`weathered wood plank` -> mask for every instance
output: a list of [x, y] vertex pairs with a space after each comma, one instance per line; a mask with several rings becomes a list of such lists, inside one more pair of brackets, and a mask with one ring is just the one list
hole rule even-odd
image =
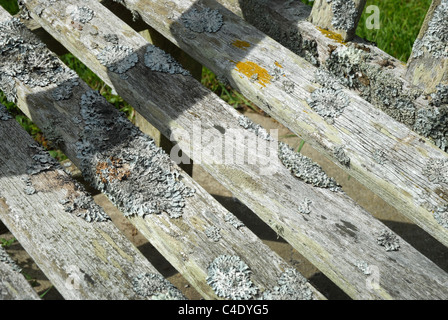
[[40, 299], [36, 292], [25, 278], [21, 273], [20, 267], [10, 258], [8, 254], [4, 248], [0, 246], [0, 300], [38, 300]]
[[[157, 32], [151, 28], [146, 30], [140, 31], [140, 34], [150, 43], [160, 48], [171, 55], [177, 61], [196, 79], [200, 81], [202, 74], [202, 66], [188, 55]], [[143, 132], [151, 136], [155, 140], [156, 144], [169, 153], [174, 146], [174, 145], [168, 138], [164, 136], [139, 113], [135, 112], [135, 125]], [[192, 176], [193, 172], [193, 164], [191, 160], [179, 164], [182, 169], [189, 175]]]
[[[0, 150], [0, 218], [8, 227], [24, 248], [65, 299], [128, 299], [157, 298], [176, 299], [183, 298], [182, 294], [165, 279], [160, 274], [137, 249], [121, 233], [110, 220], [105, 212], [95, 204], [92, 197], [70, 178], [49, 154], [43, 151], [15, 120], [0, 120], [0, 135], [2, 139]], [[152, 274], [163, 289], [159, 291], [155, 286], [157, 281], [150, 285], [138, 277], [146, 274]], [[8, 119], [4, 107], [0, 105], [0, 118]], [[141, 296], [141, 289], [146, 290], [152, 296]]]
[[414, 44], [411, 56], [408, 62], [408, 76], [413, 83], [429, 94], [433, 93], [433, 102], [440, 104], [448, 104], [448, 25], [447, 21], [448, 11], [448, 0], [433, 0], [420, 32]]
[[[377, 243], [379, 235], [386, 227], [354, 203], [342, 193], [311, 186], [295, 178], [279, 160], [276, 152], [270, 156], [259, 154], [250, 147], [244, 148], [244, 143], [255, 142], [260, 145], [264, 142], [263, 138], [241, 128], [241, 118], [237, 112], [188, 76], [148, 70], [144, 63], [137, 63], [126, 71], [124, 76], [103, 67], [96, 56], [108, 45], [101, 40], [103, 34], [113, 31], [121, 44], [134, 49], [142, 61], [147, 48], [154, 50], [144, 39], [115, 18], [113, 14], [94, 1], [84, 1], [86, 6], [95, 13], [95, 17], [83, 26], [83, 32], [75, 31], [56, 5], [42, 11], [38, 10], [39, 1], [29, 1], [27, 4], [34, 18], [49, 32], [65, 45], [111, 86], [164, 134], [173, 137], [191, 158], [201, 165], [305, 256], [351, 296], [357, 298], [375, 298], [438, 297], [446, 295], [444, 284], [447, 275], [400, 238], [400, 252], [388, 252]], [[256, 162], [234, 161], [223, 162], [222, 153], [209, 147], [220, 147], [223, 140], [246, 136], [250, 138], [233, 150], [225, 151], [239, 159], [248, 151], [247, 157]], [[356, 267], [359, 259], [382, 270], [379, 287], [366, 287], [366, 274]], [[307, 202], [302, 204], [306, 198], [311, 199], [313, 214], [305, 217], [299, 210], [306, 211]], [[88, 32], [93, 29], [99, 33], [93, 36]], [[149, 233], [144, 226], [139, 226], [143, 233]], [[278, 146], [274, 140], [272, 150], [276, 151]], [[159, 234], [157, 238], [163, 238], [165, 234]], [[323, 181], [332, 182], [322, 176]], [[170, 242], [178, 243], [174, 237]], [[159, 245], [166, 246], [168, 240]], [[65, 1], [64, 6], [73, 2]]]
[[446, 124], [446, 111], [437, 107], [437, 101], [443, 101], [443, 85], [436, 94], [429, 95], [413, 85], [406, 76], [407, 68], [405, 64], [362, 39], [356, 36], [352, 42], [345, 42], [335, 33], [326, 31], [313, 25], [305, 20], [309, 13], [310, 7], [298, 1], [273, 0], [268, 3], [249, 0], [239, 1], [233, 0], [218, 0], [225, 6], [234, 12], [244, 17], [247, 21], [314, 65], [323, 67], [346, 86], [399, 122], [403, 123], [416, 132], [432, 140], [440, 149], [448, 151], [448, 137]]
[[[249, 298], [271, 294], [274, 298], [313, 299], [325, 298], [287, 263], [265, 245], [247, 228], [239, 223], [237, 219], [175, 164], [161, 149], [155, 146], [154, 141], [142, 133], [98, 93], [91, 90], [85, 83], [78, 79], [68, 87], [67, 83], [51, 83], [42, 87], [20, 81], [22, 74], [14, 79], [18, 106], [43, 130], [51, 141], [59, 142], [62, 149], [75, 165], [81, 169], [85, 178], [95, 187], [106, 194], [137, 227], [142, 233], [181, 274], [206, 298]], [[96, 21], [102, 15], [109, 23], [103, 24], [84, 24], [82, 29], [97, 36], [105, 43], [109, 42], [111, 32], [115, 32], [117, 27], [123, 27], [117, 35], [123, 46], [130, 45], [123, 40], [129, 37], [148, 44], [142, 37], [106, 13], [100, 15], [102, 6], [95, 2], [94, 12]], [[34, 52], [37, 61], [48, 61], [49, 69], [44, 66], [43, 70], [32, 64], [22, 72], [34, 75], [40, 84], [55, 71], [58, 78], [69, 78], [70, 74], [60, 61], [46, 50], [36, 45]], [[279, 278], [287, 276], [293, 282], [286, 283], [296, 293], [279, 296], [275, 288], [278, 284]], [[28, 43], [30, 34], [15, 24], [19, 43]], [[62, 14], [61, 5], [69, 9], [79, 9], [74, 1], [54, 4], [57, 13]], [[66, 19], [53, 21], [65, 27], [63, 33], [70, 34], [70, 28], [79, 28]], [[219, 276], [220, 271], [231, 278], [240, 272], [238, 280], [226, 285]], [[174, 76], [161, 74], [157, 85], [165, 83]], [[138, 63], [134, 68], [148, 74], [147, 68]], [[20, 55], [7, 55], [11, 59], [20, 60]], [[91, 3], [82, 2], [90, 7], [83, 12], [91, 13]], [[128, 90], [132, 95], [139, 91]], [[81, 43], [90, 44], [85, 38]], [[65, 95], [60, 99], [62, 88]], [[44, 12], [48, 12], [49, 7], [45, 7]], [[151, 83], [141, 83], [145, 87]]]
[[356, 29], [366, 3], [366, 0], [315, 0], [313, 6], [311, 13], [308, 20], [315, 25], [339, 34], [344, 41], [352, 40], [356, 32]]

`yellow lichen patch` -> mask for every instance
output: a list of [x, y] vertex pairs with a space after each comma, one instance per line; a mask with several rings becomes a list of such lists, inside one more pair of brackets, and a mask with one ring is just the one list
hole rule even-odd
[[245, 41], [240, 40], [236, 40], [231, 44], [234, 46], [240, 49], [245, 50], [250, 47], [250, 43], [249, 43]]
[[264, 87], [271, 82], [272, 77], [267, 70], [261, 67], [255, 63], [250, 61], [246, 61], [248, 62], [238, 62], [236, 65], [236, 70], [241, 73], [248, 77], [250, 79], [259, 83]]
[[278, 62], [276, 60], [274, 63], [277, 67], [282, 68], [284, 67]]
[[346, 43], [343, 39], [341, 35], [331, 31], [324, 29], [320, 27], [316, 27], [318, 30], [328, 38], [333, 40], [341, 44], [346, 45]]

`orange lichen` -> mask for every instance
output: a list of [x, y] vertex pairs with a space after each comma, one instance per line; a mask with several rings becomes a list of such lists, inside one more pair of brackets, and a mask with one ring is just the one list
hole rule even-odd
[[346, 45], [346, 43], [342, 37], [341, 35], [329, 30], [324, 29], [320, 27], [316, 27], [318, 30], [328, 38], [333, 40], [341, 44]]
[[274, 63], [277, 67], [282, 68], [284, 67], [278, 62], [276, 60]]
[[96, 169], [96, 173], [100, 178], [103, 183], [106, 183], [116, 179], [117, 180], [125, 180], [130, 175], [130, 171], [124, 168], [123, 164], [121, 159], [110, 157], [110, 163], [106, 162], [98, 162]]
[[271, 82], [272, 77], [267, 70], [259, 66], [256, 63], [249, 61], [245, 62], [238, 62], [236, 65], [236, 70], [254, 81], [258, 82], [259, 83], [264, 87]]
[[250, 43], [249, 43], [245, 41], [240, 40], [236, 40], [231, 44], [234, 46], [240, 49], [245, 50], [250, 47]]

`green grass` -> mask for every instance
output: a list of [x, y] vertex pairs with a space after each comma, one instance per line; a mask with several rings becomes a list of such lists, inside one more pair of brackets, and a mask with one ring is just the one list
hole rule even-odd
[[431, 4], [431, 0], [368, 0], [366, 7], [370, 5], [377, 5], [380, 11], [380, 29], [376, 30], [375, 29], [369, 30], [366, 26], [366, 19], [372, 14], [367, 14], [365, 9], [357, 29], [357, 35], [368, 40], [376, 43], [378, 47], [401, 61], [406, 62], [411, 54], [413, 44], [419, 32], [424, 20], [426, 14]]
[[0, 5], [11, 14], [16, 14], [19, 10], [18, 3], [17, 5], [17, 0], [0, 0]]
[[[426, 14], [431, 4], [431, 0], [367, 0], [366, 8], [371, 5], [379, 6], [380, 14], [380, 29], [376, 30], [375, 29], [369, 30], [366, 25], [366, 19], [373, 14], [369, 14], [364, 10], [359, 23], [356, 34], [361, 37], [376, 44], [379, 48], [405, 63], [411, 54], [412, 46], [418, 34]], [[304, 0], [299, 0], [306, 4], [312, 5], [314, 1]]]
[[0, 238], [0, 246], [4, 248], [7, 248], [17, 241], [15, 238], [12, 238], [8, 240], [4, 238]]
[[[375, 43], [380, 48], [400, 60], [406, 61], [410, 55], [413, 43], [419, 31], [432, 0], [368, 0], [366, 5], [377, 5], [380, 10], [380, 30], [369, 30], [366, 26], [366, 19], [370, 16], [364, 11], [357, 30], [357, 35]], [[114, 106], [125, 113], [132, 122], [134, 115], [133, 108], [120, 97], [113, 94], [111, 89], [92, 72], [70, 53], [60, 57], [64, 63], [77, 72], [80, 77], [92, 88], [99, 91]], [[202, 71], [202, 84], [214, 92], [225, 101], [237, 109], [245, 109], [249, 108], [260, 113], [259, 108], [245, 98], [241, 94], [219, 81], [211, 71], [204, 67]], [[16, 119], [33, 137], [37, 141], [48, 149], [51, 155], [60, 160], [65, 160], [65, 156], [62, 152], [50, 144], [37, 126], [32, 123], [13, 103], [8, 102], [2, 92], [0, 92], [0, 103], [4, 104]], [[12, 14], [18, 13], [17, 0], [0, 0], [0, 5]], [[313, 1], [305, 0], [299, 0], [312, 6]]]

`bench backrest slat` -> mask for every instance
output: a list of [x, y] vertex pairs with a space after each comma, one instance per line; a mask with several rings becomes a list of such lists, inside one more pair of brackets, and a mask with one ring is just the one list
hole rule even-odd
[[444, 98], [444, 104], [448, 104], [448, 32], [447, 27], [448, 5], [448, 1], [444, 0], [433, 0], [426, 17], [420, 32], [414, 44], [411, 56], [408, 62], [408, 73], [407, 75], [412, 83], [418, 86], [428, 94], [432, 94], [432, 101], [440, 106], [440, 100]]
[[315, 0], [313, 6], [309, 19], [309, 21], [317, 26], [336, 33], [340, 35], [344, 41], [352, 40], [355, 34], [357, 26], [367, 0]]

